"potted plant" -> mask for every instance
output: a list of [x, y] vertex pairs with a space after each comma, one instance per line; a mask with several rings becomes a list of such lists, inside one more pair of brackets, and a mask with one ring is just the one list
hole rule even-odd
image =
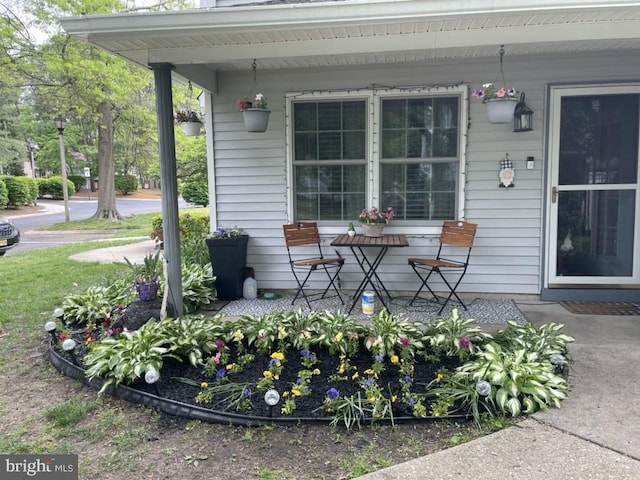
[[242, 229], [235, 226], [229, 229], [219, 225], [217, 229], [206, 241], [215, 278], [215, 284], [218, 300], [236, 300], [243, 297], [243, 285], [245, 278], [247, 247], [249, 236], [244, 234]]
[[485, 83], [480, 90], [472, 90], [472, 96], [482, 101], [487, 107], [487, 117], [490, 123], [498, 124], [499, 123], [510, 123], [513, 119], [514, 112], [519, 99], [520, 94], [515, 88], [499, 87], [492, 83]]
[[187, 136], [199, 136], [203, 123], [198, 113], [192, 110], [188, 109], [186, 110], [178, 110], [174, 116], [174, 120], [176, 124], [181, 124]]
[[263, 132], [267, 130], [270, 112], [267, 108], [267, 100], [262, 93], [257, 93], [253, 101], [249, 101], [248, 99], [238, 100], [237, 104], [239, 109], [242, 111], [246, 132]]
[[157, 299], [158, 291], [160, 286], [159, 279], [163, 270], [163, 263], [160, 250], [154, 253], [150, 253], [145, 256], [141, 264], [134, 263], [125, 257], [125, 261], [134, 273], [136, 290], [141, 301], [153, 301]]
[[349, 237], [351, 237], [355, 236], [356, 233], [355, 228], [353, 222], [350, 222], [348, 228], [347, 233]]
[[363, 209], [359, 217], [359, 222], [364, 227], [364, 236], [375, 237], [380, 237], [385, 226], [390, 223], [395, 216], [393, 208], [389, 206], [385, 211], [381, 211], [376, 207], [374, 207], [370, 210]]

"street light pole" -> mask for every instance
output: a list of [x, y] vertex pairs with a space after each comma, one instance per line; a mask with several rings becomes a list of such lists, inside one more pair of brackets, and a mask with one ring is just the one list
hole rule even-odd
[[70, 220], [68, 200], [67, 179], [66, 163], [65, 154], [64, 139], [63, 137], [66, 120], [64, 117], [56, 117], [54, 121], [59, 133], [60, 156], [61, 160], [61, 170], [63, 194], [64, 203], [65, 219], [65, 223], [68, 223]]
[[36, 178], [35, 166], [34, 159], [34, 152], [35, 152], [40, 149], [39, 148], [37, 144], [34, 140], [30, 139], [27, 142], [27, 147], [30, 154], [30, 162], [32, 178]]

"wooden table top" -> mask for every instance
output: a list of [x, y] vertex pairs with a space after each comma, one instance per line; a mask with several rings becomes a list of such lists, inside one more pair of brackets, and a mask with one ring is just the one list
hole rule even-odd
[[405, 235], [395, 234], [383, 235], [379, 237], [369, 237], [361, 234], [357, 234], [352, 237], [346, 234], [341, 234], [332, 241], [331, 246], [364, 247], [407, 247], [409, 244]]

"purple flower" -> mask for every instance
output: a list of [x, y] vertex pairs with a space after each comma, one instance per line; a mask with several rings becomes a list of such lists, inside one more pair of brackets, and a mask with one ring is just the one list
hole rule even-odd
[[371, 387], [373, 385], [373, 381], [372, 379], [368, 379], [364, 384], [364, 387], [367, 388]]
[[515, 88], [510, 88], [508, 91], [508, 95], [512, 97], [516, 95], [516, 93], [517, 93]]
[[470, 345], [470, 341], [469, 338], [465, 337], [464, 337], [459, 340], [460, 347], [467, 349], [468, 349]]
[[248, 388], [247, 388], [243, 391], [243, 395], [246, 397], [250, 397], [251, 395], [251, 390]]
[[407, 383], [411, 383], [412, 381], [412, 377], [410, 375], [406, 375], [403, 379], [404, 382]]
[[297, 378], [296, 383], [298, 385], [302, 385], [303, 382], [301, 378]]
[[269, 360], [269, 368], [272, 368], [277, 366], [280, 361], [276, 358]]
[[383, 363], [384, 359], [385, 358], [381, 355], [379, 354], [378, 353], [375, 357], [376, 362], [381, 363]]
[[302, 357], [311, 361], [314, 361], [315, 359], [315, 355], [312, 353], [306, 350], [301, 351], [301, 353]]
[[333, 400], [337, 399], [339, 395], [339, 391], [337, 389], [333, 388], [330, 388], [326, 393], [329, 400]]
[[216, 380], [219, 380], [223, 378], [226, 374], [226, 369], [223, 368], [219, 370], [216, 375]]
[[409, 401], [409, 406], [413, 407], [415, 403], [414, 399], [412, 398], [410, 398]]

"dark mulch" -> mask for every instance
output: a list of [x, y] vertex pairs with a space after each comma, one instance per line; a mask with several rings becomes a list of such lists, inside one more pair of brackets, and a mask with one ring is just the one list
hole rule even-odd
[[[129, 386], [133, 388], [187, 404], [250, 416], [281, 418], [291, 417], [281, 414], [282, 401], [270, 412], [263, 399], [264, 393], [257, 390], [254, 385], [263, 377], [263, 372], [268, 369], [270, 357], [252, 351], [256, 358], [240, 372], [229, 376], [229, 380], [235, 383], [251, 383], [251, 409], [238, 411], [221, 401], [220, 397], [214, 397], [210, 404], [197, 403], [195, 398], [202, 389], [177, 380], [182, 377], [195, 381], [199, 385], [205, 381], [210, 387], [216, 384], [215, 376], [207, 376], [202, 368], [194, 368], [187, 361], [181, 362], [171, 358], [166, 359], [161, 370], [161, 379], [154, 385], [149, 385], [142, 379]], [[312, 419], [330, 418], [331, 414], [324, 412], [323, 405], [327, 391], [332, 387], [337, 389], [342, 397], [364, 391], [357, 381], [333, 381], [330, 377], [336, 373], [340, 365], [340, 356], [330, 354], [327, 349], [318, 349], [312, 352], [317, 356], [318, 361], [312, 368], [320, 369], [320, 374], [313, 376], [310, 385], [310, 394], [296, 397], [296, 410], [292, 417]], [[425, 393], [425, 385], [435, 379], [438, 371], [445, 370], [453, 371], [460, 363], [455, 359], [447, 358], [438, 363], [430, 363], [417, 358], [413, 379], [412, 392], [421, 394]], [[280, 379], [275, 382], [275, 388], [281, 393], [291, 390], [298, 378], [298, 372], [306, 367], [302, 366], [300, 353], [289, 349], [287, 353]], [[401, 388], [399, 366], [391, 364], [386, 357], [384, 361], [385, 368], [376, 382], [384, 389], [387, 398], [394, 394], [401, 398]], [[365, 376], [363, 372], [372, 366], [374, 359], [372, 354], [362, 346], [357, 356], [350, 358], [350, 364], [357, 369], [361, 380]], [[413, 413], [410, 406], [399, 401], [394, 404], [393, 417], [412, 417]], [[80, 345], [78, 359], [79, 364], [83, 367], [84, 343], [84, 334], [79, 332], [74, 337]], [[236, 356], [233, 348], [229, 362], [235, 362]], [[351, 370], [347, 375], [351, 377], [356, 370]], [[431, 411], [426, 402], [427, 412]]]

